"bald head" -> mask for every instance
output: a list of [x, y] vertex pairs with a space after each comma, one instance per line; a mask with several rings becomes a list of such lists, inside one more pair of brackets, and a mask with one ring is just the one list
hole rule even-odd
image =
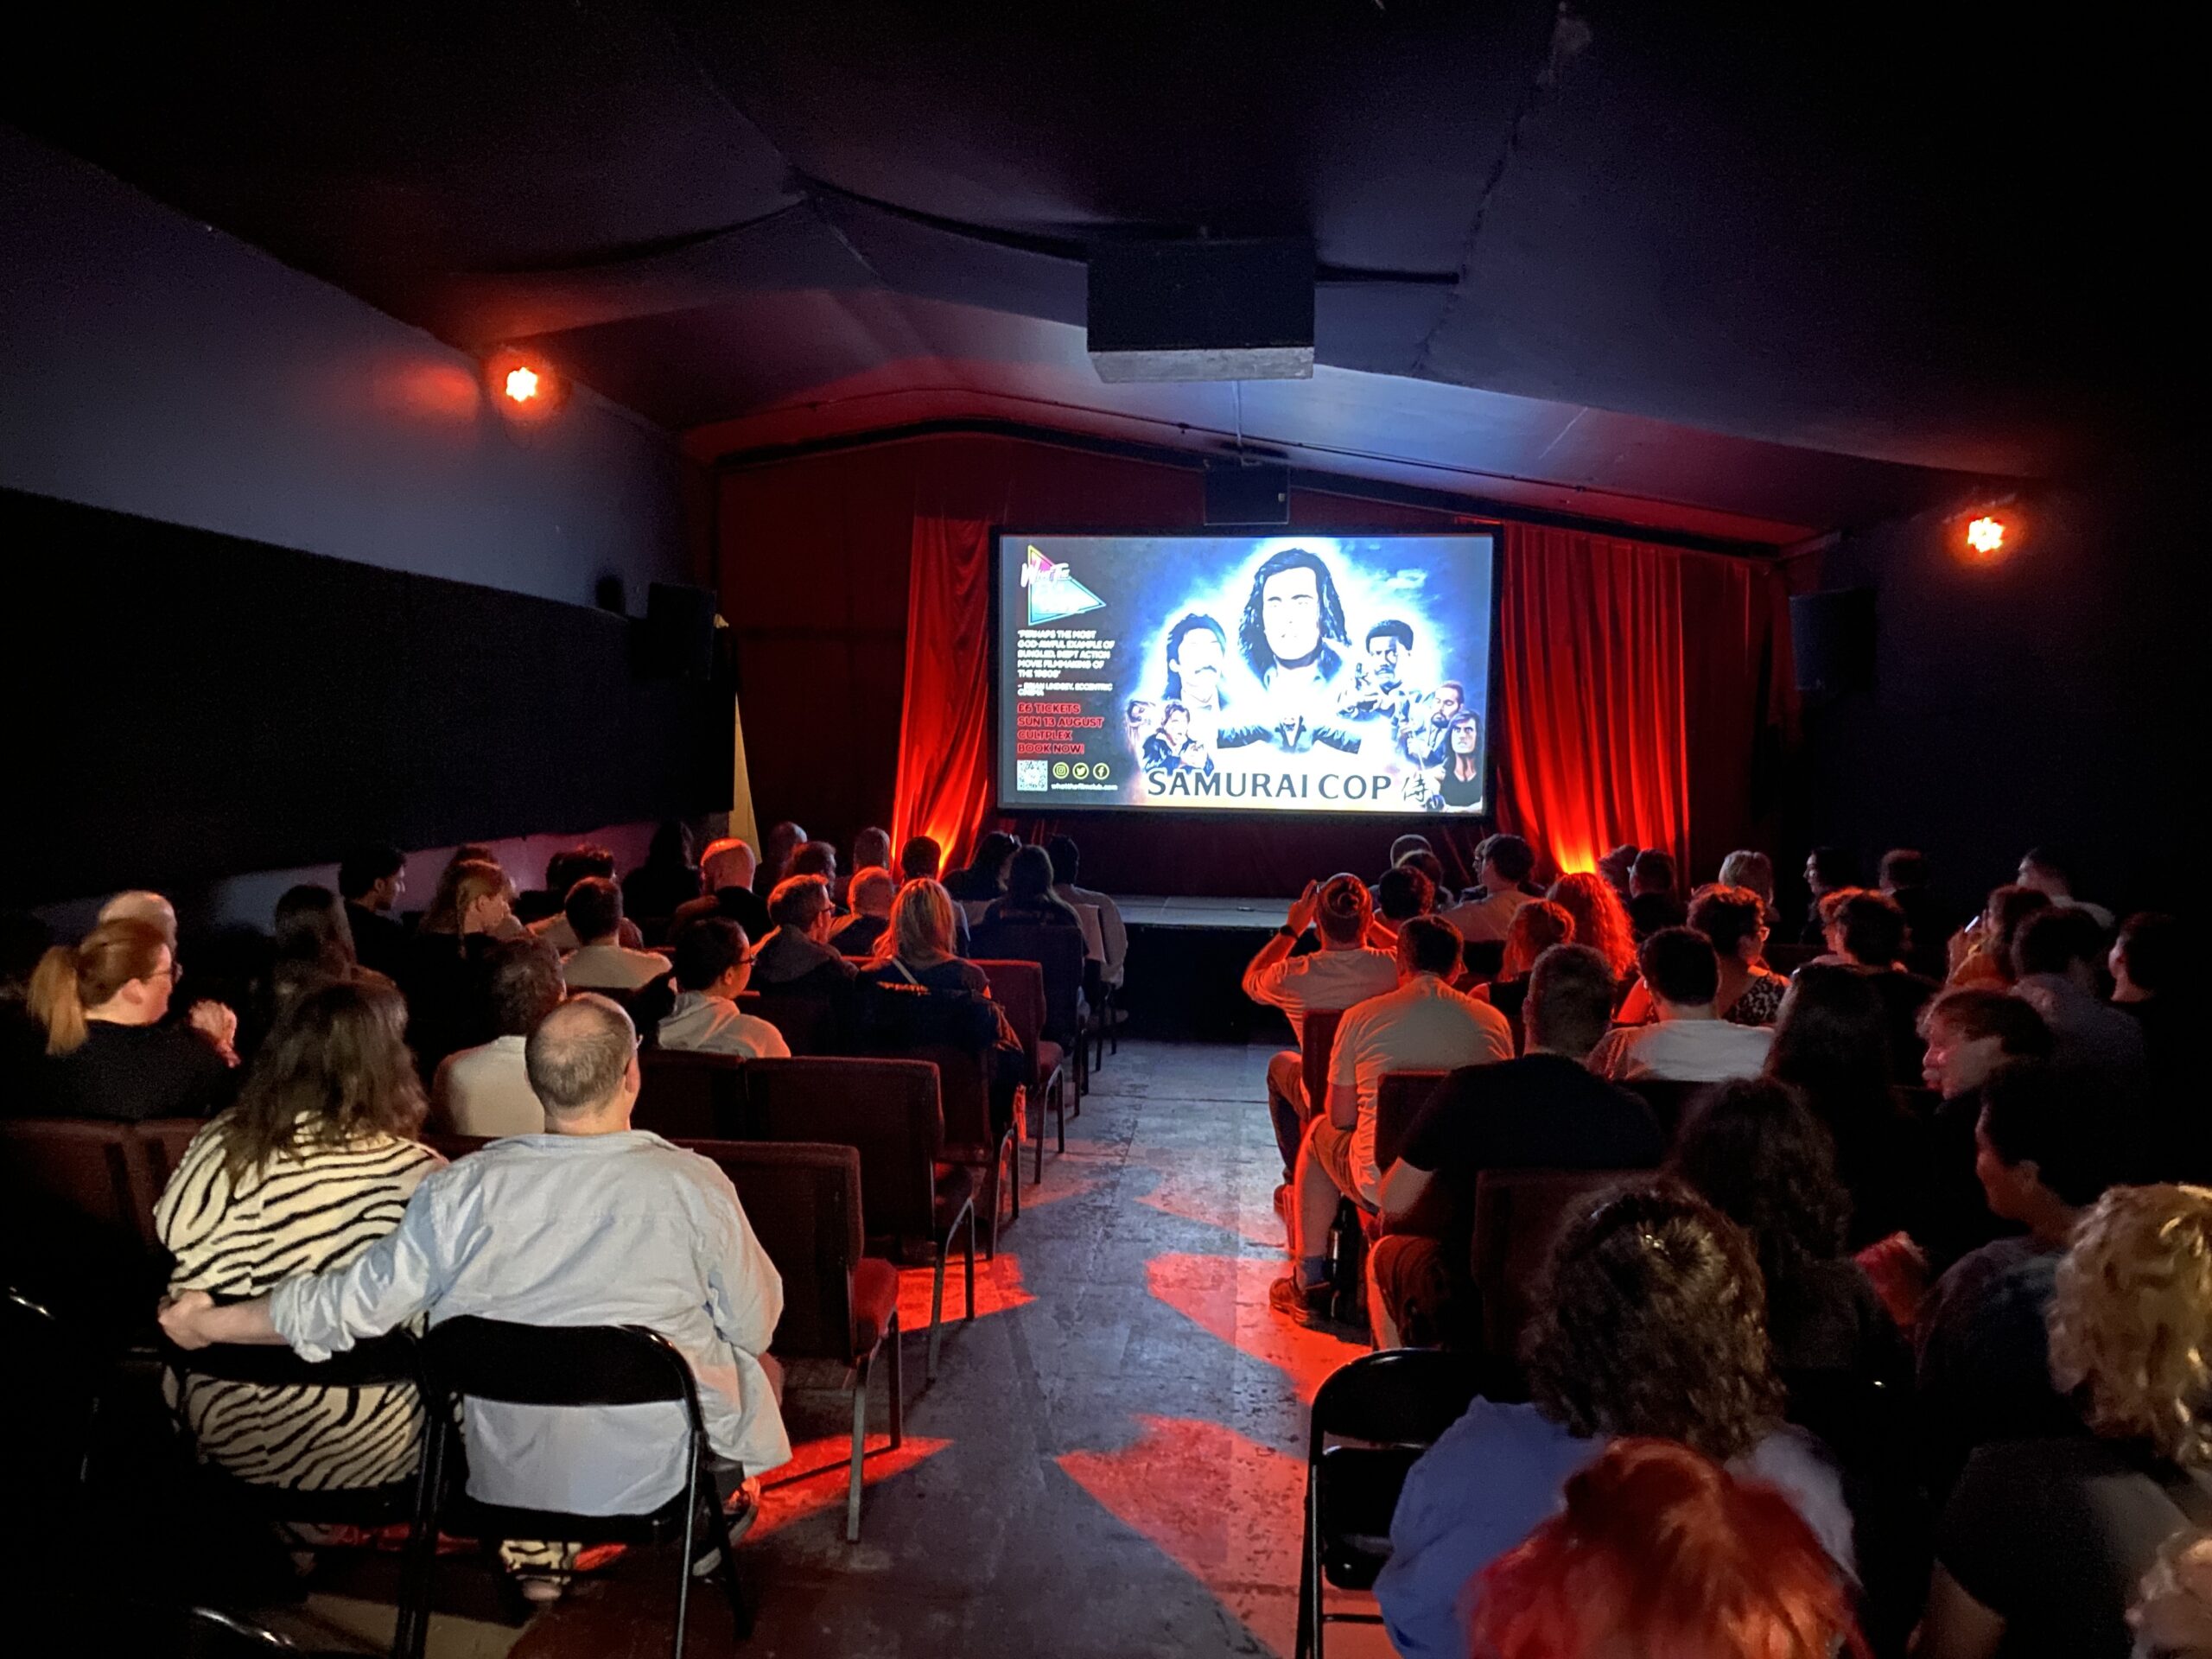
[[571, 997], [549, 1011], [529, 1033], [525, 1045], [526, 1070], [533, 1090], [545, 1109], [550, 1126], [558, 1127], [560, 1122], [588, 1119], [619, 1108], [626, 1123], [627, 1106], [636, 1095], [635, 1030], [624, 1010], [607, 997], [585, 993]]
[[741, 838], [728, 837], [712, 842], [701, 858], [706, 889], [709, 893], [728, 887], [750, 887], [757, 868], [757, 857], [752, 847]]
[[136, 890], [118, 893], [103, 906], [96, 918], [99, 925], [119, 920], [142, 921], [158, 929], [174, 950], [177, 936], [177, 919], [173, 906], [163, 895], [151, 891]]

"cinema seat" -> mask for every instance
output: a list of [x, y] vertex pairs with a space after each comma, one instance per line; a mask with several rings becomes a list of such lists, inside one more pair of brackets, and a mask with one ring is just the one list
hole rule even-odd
[[1518, 1379], [1519, 1337], [1533, 1313], [1533, 1295], [1554, 1243], [1567, 1218], [1618, 1183], [1650, 1174], [1648, 1171], [1493, 1170], [1478, 1176], [1471, 1269], [1480, 1300], [1484, 1350], [1491, 1371], [1497, 1376]]
[[[1059, 1150], [1065, 1153], [1067, 1079], [1065, 1048], [1044, 1036], [1046, 1001], [1043, 969], [1038, 963], [1007, 959], [976, 959], [975, 964], [986, 973], [993, 998], [1003, 1010], [1027, 1055], [1031, 1079], [1027, 1090], [1029, 1109], [1034, 1114], [1037, 1145], [1036, 1180], [1041, 1180], [1045, 1116], [1048, 1109], [1057, 1116]], [[1018, 1179], [1015, 1184], [1014, 1216], [1019, 1217]]]
[[1448, 1073], [1442, 1071], [1410, 1071], [1386, 1074], [1380, 1081], [1377, 1093], [1375, 1147], [1376, 1166], [1386, 1171], [1400, 1154], [1413, 1123]]
[[1077, 1096], [1089, 1087], [1084, 1030], [1084, 949], [1080, 931], [1065, 926], [1033, 926], [996, 923], [974, 928], [971, 937], [971, 957], [977, 961], [1007, 959], [1036, 963], [1042, 971], [1046, 998], [1043, 1038], [1075, 1055], [1075, 1083]]
[[641, 1090], [632, 1114], [632, 1126], [672, 1139], [747, 1139], [741, 1071], [746, 1062], [738, 1056], [652, 1048], [639, 1052]]
[[766, 1020], [779, 1030], [792, 1056], [824, 1056], [837, 1053], [842, 1043], [836, 1007], [825, 998], [764, 993], [757, 996], [747, 995], [740, 1005], [743, 1012]]

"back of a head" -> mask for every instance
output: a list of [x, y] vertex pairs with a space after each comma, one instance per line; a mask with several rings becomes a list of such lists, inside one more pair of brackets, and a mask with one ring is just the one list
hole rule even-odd
[[508, 879], [499, 866], [487, 860], [469, 859], [450, 861], [441, 877], [438, 889], [423, 921], [425, 932], [457, 932], [469, 907], [480, 899], [507, 889]]
[[411, 1138], [423, 1122], [426, 1103], [414, 1059], [403, 1038], [407, 1010], [398, 994], [388, 986], [335, 982], [315, 986], [289, 1004], [279, 1016], [244, 1078], [235, 1108], [221, 1120], [226, 1166], [233, 1178], [268, 1164], [276, 1154], [307, 1147], [338, 1147], [378, 1134]]
[[724, 887], [750, 887], [759, 863], [752, 846], [740, 837], [725, 837], [711, 842], [702, 855], [701, 865], [705, 889], [710, 893]]
[[1742, 1231], [1678, 1182], [1656, 1178], [1626, 1187], [1567, 1224], [1553, 1249], [1522, 1349], [1532, 1395], [1544, 1414], [1581, 1437], [1646, 1434], [1679, 1440], [1722, 1461], [1747, 1452], [1781, 1421], [1782, 1393], [1770, 1361], [1761, 1270]]
[[880, 865], [862, 868], [854, 874], [849, 890], [849, 901], [854, 912], [868, 916], [887, 917], [900, 885], [889, 871]]
[[1630, 886], [1637, 893], [1672, 893], [1678, 880], [1675, 862], [1670, 855], [1657, 849], [1645, 849], [1639, 852], [1630, 869]]
[[613, 879], [616, 870], [616, 857], [610, 849], [596, 845], [582, 844], [556, 852], [548, 859], [544, 888], [557, 899], [563, 899], [578, 881], [594, 876]]
[[1423, 849], [1408, 854], [1400, 861], [1401, 867], [1417, 870], [1428, 879], [1433, 892], [1440, 894], [1446, 891], [1447, 885], [1445, 868], [1440, 858], [1433, 851]]
[[1026, 900], [1039, 899], [1050, 892], [1054, 881], [1050, 854], [1042, 846], [1027, 845], [1015, 851], [1007, 867], [1006, 891], [1009, 898]]
[[1314, 925], [1324, 940], [1344, 947], [1356, 944], [1363, 938], [1372, 913], [1372, 902], [1363, 882], [1348, 873], [1339, 873], [1321, 885]]
[[588, 1112], [613, 1100], [621, 1092], [635, 1054], [635, 1032], [628, 1015], [609, 998], [584, 993], [569, 998], [550, 1011], [527, 1035], [524, 1062], [532, 1088], [550, 1116], [565, 1116]]
[[1529, 842], [1521, 836], [1510, 834], [1499, 834], [1490, 838], [1485, 844], [1484, 855], [1487, 861], [1494, 863], [1501, 878], [1516, 885], [1529, 880], [1535, 868], [1535, 854]]
[[1991, 932], [1986, 948], [1998, 956], [2005, 974], [2012, 974], [2012, 946], [2027, 921], [2051, 907], [2051, 899], [2039, 890], [2018, 885], [2007, 885], [1993, 890], [1985, 904], [1984, 919]]
[[1644, 941], [1638, 952], [1638, 965], [1643, 979], [1653, 995], [1667, 1003], [1685, 1007], [1709, 1007], [1717, 998], [1719, 982], [1718, 959], [1713, 944], [1701, 934], [1688, 927], [1669, 927], [1656, 931]]
[[2035, 1060], [2012, 1060], [1999, 1065], [1981, 1090], [1980, 1130], [2003, 1164], [2014, 1168], [2032, 1161], [2039, 1182], [2069, 1206], [2089, 1205], [2124, 1173], [2125, 1151], [2114, 1129], [2115, 1106], [2108, 1081], [2092, 1070]]
[[1835, 1090], [1886, 1090], [1891, 1072], [1887, 1013], [1879, 994], [1870, 977], [1840, 965], [1808, 964], [1794, 976], [1775, 1031], [1766, 1072], [1808, 1090], [1818, 1100]]
[[985, 834], [978, 839], [973, 850], [969, 867], [972, 870], [991, 876], [995, 880], [1002, 874], [1008, 861], [1022, 845], [1015, 836], [1002, 831], [992, 831]]
[[1385, 873], [1377, 884], [1376, 891], [1376, 906], [1383, 918], [1397, 924], [1426, 914], [1433, 902], [1434, 886], [1428, 876], [1409, 864], [1402, 864]]
[[558, 954], [550, 944], [533, 938], [502, 941], [492, 949], [487, 988], [499, 1036], [524, 1036], [543, 1016], [562, 1001], [567, 991]]
[[1052, 837], [1046, 847], [1052, 861], [1055, 886], [1073, 886], [1079, 884], [1080, 868], [1080, 852], [1077, 842], [1067, 834], [1058, 834]]
[[1766, 853], [1754, 849], [1738, 849], [1726, 855], [1718, 870], [1719, 886], [1748, 889], [1756, 894], [1763, 903], [1771, 904], [1774, 894], [1774, 870], [1772, 860]]
[[621, 891], [618, 884], [605, 876], [589, 876], [580, 880], [567, 893], [563, 910], [580, 944], [591, 944], [619, 934], [623, 915]]
[[1700, 888], [1694, 897], [1688, 913], [1688, 925], [1709, 941], [1717, 955], [1723, 958], [1738, 957], [1745, 941], [1756, 938], [1764, 924], [1764, 909], [1758, 894], [1749, 887], [1719, 885]]
[[160, 927], [143, 919], [127, 917], [99, 923], [76, 945], [54, 945], [42, 955], [30, 976], [27, 1001], [29, 1013], [47, 1033], [46, 1052], [50, 1055], [65, 1055], [83, 1046], [88, 1034], [86, 1012], [109, 1002], [127, 983], [152, 976], [164, 957], [174, 957], [171, 939]]
[[1567, 911], [1574, 924], [1574, 942], [1599, 950], [1618, 978], [1626, 974], [1635, 966], [1635, 948], [1626, 910], [1610, 881], [1595, 871], [1564, 874], [1554, 885], [1548, 897]]
[[126, 920], [139, 921], [157, 928], [174, 948], [177, 937], [177, 918], [173, 905], [163, 894], [146, 890], [134, 890], [118, 893], [103, 905], [95, 920], [99, 924]]
[[2046, 844], [2031, 848], [2022, 856], [2019, 869], [2023, 882], [2031, 878], [2059, 894], [2071, 896], [2076, 872], [2072, 856], [2057, 847]]
[[892, 838], [889, 831], [875, 825], [860, 830], [855, 836], [853, 865], [855, 869], [888, 867], [891, 861]]
[[2030, 917], [2013, 940], [2013, 968], [2017, 977], [2024, 978], [2031, 975], [2067, 975], [2078, 964], [2094, 969], [2106, 956], [2106, 933], [2093, 914], [2073, 905], [2050, 906]]
[[1833, 1136], [1791, 1087], [1769, 1077], [1724, 1082], [1700, 1094], [1680, 1127], [1668, 1168], [1750, 1236], [1773, 1297], [1777, 1281], [1805, 1263], [1835, 1258], [1844, 1250], [1851, 1209], [1850, 1196], [1838, 1178]]
[[2031, 1004], [2008, 992], [1977, 988], [1961, 988], [1945, 991], [1932, 1000], [1923, 1010], [1919, 1021], [1923, 1037], [1940, 1027], [1967, 1041], [1997, 1037], [2002, 1053], [2008, 1058], [2048, 1058], [2053, 1050], [2053, 1036], [2041, 1014]]
[[925, 836], [917, 836], [909, 839], [899, 854], [899, 867], [905, 880], [937, 880], [940, 874], [943, 858], [943, 849], [935, 839]]
[[763, 858], [765, 868], [779, 877], [786, 873], [789, 861], [794, 850], [809, 838], [804, 828], [794, 821], [782, 821], [772, 826], [763, 839]]
[[314, 962], [331, 972], [343, 971], [355, 959], [352, 931], [340, 895], [333, 889], [303, 883], [287, 889], [277, 900], [272, 917], [272, 952], [278, 962]]
[[1902, 907], [1887, 894], [1866, 889], [1845, 889], [1823, 899], [1822, 912], [1825, 918], [1832, 913], [1834, 924], [1841, 929], [1843, 950], [1856, 963], [1873, 969], [1892, 966], [1904, 949], [1909, 924]]
[[770, 918], [779, 929], [789, 928], [797, 932], [810, 930], [818, 917], [833, 907], [828, 881], [823, 875], [801, 874], [785, 877], [771, 892], [766, 905]]
[[1483, 1659], [1830, 1659], [1866, 1656], [1847, 1595], [1820, 1539], [1783, 1491], [1739, 1478], [1695, 1450], [1662, 1440], [1631, 1436], [1614, 1442], [1564, 1485], [1564, 1508], [1483, 1572], [1475, 1599], [1471, 1650]]
[[2058, 1270], [2049, 1322], [2051, 1371], [2060, 1389], [2086, 1394], [2089, 1423], [2101, 1436], [2146, 1443], [2158, 1457], [2200, 1477], [2212, 1467], [2212, 1187], [2164, 1184], [2112, 1188], [2078, 1224]]
[[1607, 1032], [1618, 986], [1603, 957], [1589, 947], [1566, 943], [1548, 948], [1539, 956], [1531, 972], [1523, 1012], [1529, 1048], [1540, 1049], [1580, 1060], [1586, 1057]]
[[1457, 972], [1462, 962], [1462, 939], [1457, 930], [1438, 918], [1420, 915], [1406, 921], [1398, 930], [1396, 956], [1401, 972], [1436, 975], [1449, 979]]
[[1932, 879], [1932, 865], [1927, 855], [1916, 849], [1897, 849], [1884, 854], [1878, 870], [1878, 884], [1885, 891], [1899, 892], [1926, 888]]
[[343, 899], [359, 899], [379, 882], [397, 874], [404, 868], [405, 856], [400, 849], [388, 842], [365, 843], [347, 852], [340, 861], [337, 878], [338, 890]]
[[671, 954], [675, 982], [680, 990], [702, 993], [711, 988], [746, 956], [749, 944], [741, 926], [725, 918], [708, 915], [686, 924], [673, 940]]
[[1389, 865], [1395, 868], [1409, 853], [1433, 851], [1432, 844], [1425, 836], [1418, 834], [1400, 835], [1390, 845], [1389, 855]]
[[879, 957], [893, 955], [910, 963], [929, 963], [952, 956], [956, 942], [955, 907], [948, 890], [936, 880], [917, 878], [902, 886], [893, 903], [890, 925], [878, 947]]
[[793, 850], [787, 866], [788, 875], [819, 875], [834, 879], [836, 869], [836, 853], [833, 844], [825, 841], [809, 840]]
[[491, 844], [469, 842], [457, 845], [449, 855], [447, 867], [448, 873], [463, 863], [487, 863], [498, 868], [499, 861], [496, 849]]
[[2119, 928], [2117, 946], [2130, 982], [2145, 993], [2164, 994], [2179, 989], [2190, 963], [2183, 925], [2174, 916], [2145, 911], [2131, 915]]
[[1539, 957], [1554, 946], [1574, 942], [1573, 917], [1562, 906], [1548, 899], [1534, 899], [1519, 906], [1508, 925], [1500, 976], [1510, 978], [1528, 974]]

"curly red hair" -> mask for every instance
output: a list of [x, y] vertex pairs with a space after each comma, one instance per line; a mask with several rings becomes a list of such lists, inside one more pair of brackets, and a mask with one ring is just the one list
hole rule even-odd
[[1738, 1479], [1701, 1453], [1671, 1441], [1631, 1438], [1618, 1440], [1566, 1484], [1566, 1507], [1479, 1577], [1471, 1639], [1475, 1659], [1598, 1659], [1600, 1655], [1634, 1654], [1640, 1659], [1827, 1659], [1838, 1652], [1867, 1659], [1847, 1592], [1816, 1536], [1779, 1491]]

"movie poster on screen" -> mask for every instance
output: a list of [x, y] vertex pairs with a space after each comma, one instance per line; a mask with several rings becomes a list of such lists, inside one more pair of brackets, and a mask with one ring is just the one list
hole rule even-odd
[[1491, 536], [1091, 537], [1005, 533], [999, 539], [998, 785], [1008, 808], [1480, 813], [1488, 810], [1489, 692], [1494, 545]]

